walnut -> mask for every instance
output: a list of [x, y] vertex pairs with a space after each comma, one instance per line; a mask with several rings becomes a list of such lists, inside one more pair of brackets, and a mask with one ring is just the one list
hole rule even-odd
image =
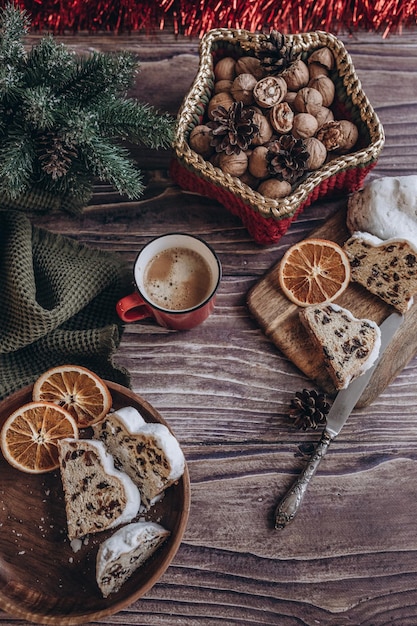
[[266, 156], [268, 151], [267, 147], [263, 146], [257, 146], [252, 152], [249, 158], [248, 168], [251, 175], [258, 179], [262, 179], [267, 177], [270, 175], [268, 169], [268, 162]]
[[253, 119], [253, 123], [258, 126], [259, 130], [252, 140], [252, 145], [258, 146], [267, 143], [271, 138], [273, 134], [273, 129], [269, 121], [262, 113], [255, 111]]
[[311, 63], [308, 65], [309, 71], [310, 80], [319, 76], [326, 75], [326, 77], [329, 73], [329, 70], [328, 70], [322, 66], [317, 63]]
[[284, 102], [287, 102], [290, 106], [293, 110], [294, 108], [294, 101], [297, 95], [297, 92], [289, 91], [287, 91], [287, 93], [284, 98]]
[[320, 128], [324, 123], [335, 120], [334, 119], [334, 115], [332, 111], [326, 107], [322, 106], [315, 115], [316, 118], [318, 122], [318, 127]]
[[321, 93], [322, 97], [322, 104], [326, 107], [330, 107], [334, 99], [335, 93], [335, 86], [333, 80], [327, 76], [321, 75], [310, 80], [308, 86], [315, 89]]
[[340, 153], [345, 153], [350, 151], [356, 143], [358, 138], [358, 129], [356, 125], [347, 120], [337, 120], [325, 123], [320, 129], [317, 134], [317, 138], [322, 141], [328, 151], [336, 151]]
[[243, 56], [237, 60], [235, 68], [237, 75], [241, 74], [248, 73], [252, 74], [258, 81], [265, 76], [265, 72], [262, 66], [261, 62], [258, 58], [247, 56]]
[[220, 154], [219, 159], [219, 166], [224, 173], [229, 174], [233, 176], [242, 176], [245, 172], [247, 168], [248, 164], [248, 158], [247, 154], [243, 150], [238, 154], [234, 154], [228, 155], [224, 152]]
[[322, 166], [326, 160], [327, 154], [326, 148], [323, 143], [314, 137], [309, 137], [304, 140], [307, 151], [309, 153], [309, 157], [306, 164], [306, 170], [315, 170]]
[[315, 89], [308, 87], [304, 87], [298, 91], [293, 103], [295, 109], [300, 113], [308, 113], [312, 115], [315, 115], [323, 104], [323, 99], [321, 93]]
[[214, 83], [214, 92], [215, 94], [223, 92], [230, 92], [233, 82], [232, 80], [223, 79]]
[[251, 174], [248, 169], [246, 170], [243, 175], [239, 176], [240, 181], [253, 189], [256, 189], [259, 183], [259, 179]]
[[333, 70], [335, 60], [332, 51], [327, 47], [323, 47], [316, 50], [311, 53], [308, 60], [308, 64], [312, 64], [314, 63], [320, 65], [327, 70]]
[[289, 195], [291, 191], [291, 186], [289, 182], [271, 178], [261, 182], [257, 190], [257, 191], [265, 197], [273, 199], [279, 199], [285, 197]]
[[229, 109], [232, 105], [234, 101], [232, 96], [226, 92], [223, 92], [216, 94], [212, 97], [208, 103], [207, 108], [207, 113], [209, 118], [213, 120], [212, 111], [220, 105], [224, 107], [225, 109]]
[[215, 81], [226, 79], [227, 80], [234, 80], [236, 74], [235, 67], [236, 63], [234, 59], [230, 57], [224, 57], [217, 62], [214, 68]]
[[259, 106], [263, 108], [270, 108], [283, 100], [287, 92], [287, 85], [285, 81], [282, 77], [268, 76], [258, 81], [254, 89], [254, 99]]
[[309, 78], [309, 73], [308, 66], [301, 59], [297, 59], [281, 74], [285, 81], [287, 85], [288, 91], [297, 91], [308, 84]]
[[292, 133], [295, 138], [299, 138], [303, 139], [314, 136], [317, 131], [318, 127], [318, 123], [315, 117], [308, 113], [298, 113], [294, 118]]
[[189, 143], [190, 147], [196, 152], [205, 158], [209, 158], [213, 152], [213, 148], [210, 143], [211, 141], [211, 130], [208, 126], [204, 125], [198, 125], [190, 132]]
[[294, 113], [290, 106], [287, 102], [281, 102], [273, 107], [270, 112], [269, 117], [270, 122], [272, 126], [277, 132], [282, 134], [290, 132], [293, 126], [294, 117]]
[[253, 89], [257, 83], [257, 79], [251, 74], [247, 73], [244, 73], [237, 76], [234, 80], [231, 89], [231, 94], [236, 101], [242, 101], [245, 105], [249, 105], [253, 103], [254, 99], [253, 94]]

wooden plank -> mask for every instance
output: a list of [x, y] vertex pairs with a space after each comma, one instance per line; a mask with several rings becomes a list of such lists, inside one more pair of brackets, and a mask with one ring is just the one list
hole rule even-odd
[[[324, 390], [333, 395], [336, 390], [326, 370], [323, 354], [315, 349], [307, 333], [299, 319], [299, 307], [289, 301], [280, 288], [278, 278], [279, 260], [250, 291], [248, 295], [248, 306], [268, 338], [303, 372]], [[417, 322], [417, 306], [414, 305], [405, 315], [405, 322], [395, 335], [389, 347], [382, 356], [357, 406], [362, 407], [372, 402], [391, 382], [417, 352], [417, 337], [414, 329]], [[394, 309], [359, 285], [351, 282], [346, 291], [334, 302], [350, 310], [355, 317], [371, 319], [379, 325]], [[314, 231], [308, 236], [329, 239], [341, 245], [348, 239], [349, 233], [346, 227], [346, 211], [342, 210], [336, 213], [323, 225]]]

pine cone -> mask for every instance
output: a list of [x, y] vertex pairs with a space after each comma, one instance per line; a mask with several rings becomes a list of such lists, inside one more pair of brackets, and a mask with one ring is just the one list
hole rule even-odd
[[308, 428], [317, 429], [318, 426], [326, 423], [326, 416], [329, 411], [330, 407], [325, 395], [314, 390], [303, 389], [303, 392], [296, 392], [295, 397], [291, 400], [291, 404], [289, 412], [289, 417], [294, 420], [294, 424], [297, 428], [305, 430]]
[[241, 100], [233, 103], [229, 109], [227, 109], [221, 105], [212, 111], [213, 120], [206, 125], [211, 129], [212, 138], [211, 145], [215, 147], [216, 152], [224, 152], [228, 155], [234, 154], [238, 154], [243, 150], [247, 150], [253, 138], [259, 131], [259, 127], [253, 122], [254, 114], [254, 109], [245, 108]]
[[268, 151], [266, 156], [268, 163], [268, 169], [271, 174], [279, 179], [287, 181], [291, 184], [295, 183], [304, 173], [309, 155], [303, 140], [294, 138], [292, 135], [284, 135], [271, 143], [268, 147]]
[[71, 167], [73, 161], [78, 155], [77, 151], [73, 145], [66, 143], [59, 135], [54, 135], [50, 132], [43, 136], [39, 141], [41, 153], [39, 156], [42, 170], [54, 180], [56, 180], [66, 175]]
[[257, 55], [261, 62], [261, 64], [268, 74], [276, 75], [288, 68], [296, 58], [294, 53], [292, 44], [286, 43], [285, 36], [278, 31], [272, 30], [269, 37], [261, 42]]

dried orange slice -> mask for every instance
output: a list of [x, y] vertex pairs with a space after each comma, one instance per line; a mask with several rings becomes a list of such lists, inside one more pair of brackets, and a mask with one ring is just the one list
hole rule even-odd
[[11, 465], [24, 472], [37, 474], [48, 472], [57, 468], [59, 464], [57, 443], [59, 439], [67, 437], [78, 438], [78, 429], [74, 418], [64, 409], [54, 404], [43, 402], [32, 402], [24, 405], [12, 413], [5, 422], [1, 431], [1, 448], [4, 457]]
[[79, 428], [87, 427], [100, 421], [110, 411], [112, 404], [112, 398], [108, 387], [100, 377], [88, 369], [81, 366], [71, 365], [63, 365], [52, 368], [41, 375], [34, 384], [33, 391], [33, 400], [40, 401], [52, 402], [66, 409], [75, 419]]
[[284, 255], [279, 266], [278, 274], [279, 282], [283, 292], [293, 303], [303, 307], [316, 304], [331, 302], [341, 295], [348, 285], [350, 280], [350, 265], [346, 254], [340, 246], [332, 241], [321, 239], [306, 239], [290, 247]]

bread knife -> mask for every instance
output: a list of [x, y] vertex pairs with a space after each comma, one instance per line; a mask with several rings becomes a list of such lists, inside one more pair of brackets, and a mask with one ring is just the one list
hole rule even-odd
[[325, 429], [323, 431], [321, 438], [306, 467], [302, 473], [292, 485], [278, 505], [275, 511], [275, 529], [283, 529], [293, 520], [300, 506], [310, 481], [315, 474], [322, 458], [326, 454], [329, 444], [338, 435], [362, 394], [384, 352], [403, 320], [401, 313], [394, 312], [386, 318], [380, 326], [381, 334], [381, 345], [378, 357], [374, 365], [363, 374], [351, 382], [347, 388], [338, 392], [327, 416]]

